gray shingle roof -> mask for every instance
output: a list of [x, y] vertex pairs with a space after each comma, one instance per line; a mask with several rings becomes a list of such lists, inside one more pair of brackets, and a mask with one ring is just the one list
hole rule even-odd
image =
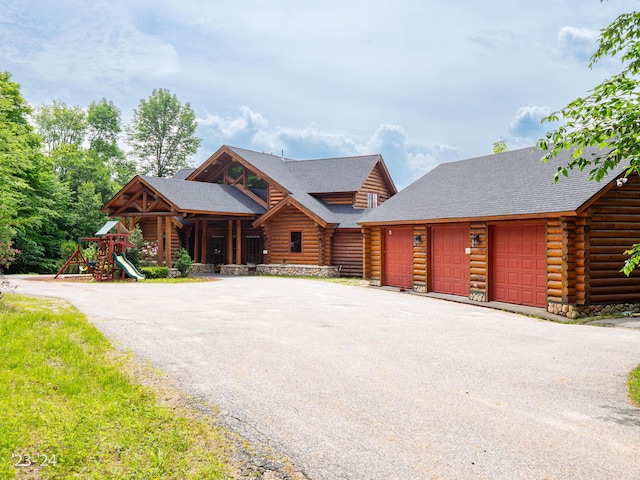
[[375, 223], [516, 215], [539, 214], [577, 210], [616, 177], [623, 169], [613, 173], [601, 183], [588, 180], [588, 168], [582, 172], [575, 170], [569, 172], [569, 177], [561, 177], [558, 184], [554, 184], [553, 178], [558, 166], [568, 163], [569, 152], [564, 151], [555, 159], [547, 164], [538, 161], [544, 153], [528, 148], [460, 161], [441, 164], [404, 189], [380, 206], [366, 214], [359, 223]]
[[380, 157], [376, 155], [322, 159], [301, 161], [293, 160], [270, 154], [260, 153], [235, 147], [228, 147], [235, 153], [276, 182], [288, 189], [294, 199], [324, 220], [329, 223], [336, 223], [345, 228], [357, 228], [356, 222], [365, 210], [345, 206], [329, 205], [308, 194], [310, 193], [345, 192], [357, 191], [362, 185]]
[[195, 168], [186, 168], [178, 170], [175, 174], [174, 174], [172, 178], [182, 180], [186, 179], [189, 175], [195, 171]]
[[140, 177], [182, 211], [198, 211], [237, 214], [262, 214], [267, 210], [235, 187], [225, 185], [145, 176]]

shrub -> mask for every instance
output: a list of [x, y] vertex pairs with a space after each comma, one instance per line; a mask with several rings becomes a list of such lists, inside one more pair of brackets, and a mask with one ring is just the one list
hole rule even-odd
[[190, 272], [192, 268], [192, 264], [193, 262], [187, 250], [182, 247], [179, 251], [178, 257], [175, 262], [175, 267], [180, 273], [181, 277], [187, 277]]
[[128, 248], [126, 254], [128, 259], [132, 264], [138, 268], [141, 266], [143, 258], [143, 247], [145, 243], [142, 232], [140, 227], [137, 223], [134, 229], [133, 229], [129, 238], [130, 242], [136, 247]]
[[166, 267], [149, 266], [145, 266], [140, 268], [140, 272], [145, 275], [147, 279], [162, 278], [167, 278], [169, 274], [169, 269]]

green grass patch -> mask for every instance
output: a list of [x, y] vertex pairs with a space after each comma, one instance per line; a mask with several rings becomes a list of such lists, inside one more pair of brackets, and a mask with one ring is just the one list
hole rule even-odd
[[634, 404], [640, 407], [640, 364], [637, 368], [630, 373], [628, 383], [629, 395], [631, 399]]
[[231, 468], [227, 461], [229, 449], [222, 433], [204, 419], [178, 413], [168, 406], [160, 405], [152, 389], [133, 383], [126, 372], [131, 360], [125, 355], [117, 352], [103, 335], [77, 310], [65, 302], [43, 300], [6, 293], [0, 303], [0, 478], [21, 478], [162, 479], [166, 478], [195, 479], [222, 479], [231, 477]]

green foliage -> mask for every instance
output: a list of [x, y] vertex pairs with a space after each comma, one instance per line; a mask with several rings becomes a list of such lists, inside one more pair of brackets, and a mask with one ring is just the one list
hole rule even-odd
[[[224, 463], [228, 447], [221, 432], [185, 411], [160, 406], [152, 390], [132, 383], [122, 370], [128, 365], [126, 357], [116, 352], [103, 335], [75, 309], [61, 302], [48, 302], [6, 294], [0, 306], [0, 364], [4, 366], [0, 371], [0, 478], [85, 478], [100, 479], [123, 478], [156, 478], [213, 479], [230, 478], [230, 473]], [[35, 465], [17, 468], [13, 466], [19, 459], [15, 456], [29, 454]], [[49, 462], [43, 466], [44, 459], [40, 455], [46, 455]]]
[[187, 250], [183, 248], [180, 248], [178, 256], [175, 262], [175, 267], [180, 273], [181, 277], [187, 277], [191, 271], [193, 262]]
[[108, 167], [111, 177], [119, 188], [125, 185], [135, 174], [135, 162], [128, 160], [118, 145], [119, 136], [122, 131], [121, 116], [120, 111], [113, 103], [103, 98], [100, 102], [92, 102], [87, 109], [88, 136], [89, 150], [100, 159], [102, 165]]
[[636, 369], [631, 372], [629, 377], [628, 384], [629, 395], [634, 404], [640, 407], [640, 364]]
[[142, 266], [140, 269], [140, 273], [144, 274], [148, 279], [167, 278], [170, 270], [166, 267], [150, 266]]
[[[58, 259], [57, 266], [58, 270], [64, 265], [69, 258], [73, 255], [77, 248], [77, 242], [70, 241], [66, 241], [61, 244], [60, 249], [60, 258]], [[79, 273], [79, 265], [70, 265], [65, 269], [65, 273], [71, 274], [75, 274]]]
[[500, 153], [508, 151], [508, 148], [505, 141], [501, 140], [493, 143], [493, 153]]
[[141, 265], [143, 260], [143, 248], [145, 243], [142, 231], [139, 225], [137, 223], [134, 229], [133, 229], [129, 238], [130, 242], [136, 246], [128, 249], [126, 253], [127, 257], [132, 264], [138, 269]]
[[[547, 162], [564, 150], [571, 151], [569, 163], [558, 167], [554, 180], [558, 183], [560, 176], [569, 176], [569, 171], [589, 169], [589, 180], [601, 181], [608, 173], [623, 171], [625, 176], [640, 174], [640, 83], [638, 76], [640, 69], [640, 11], [621, 14], [611, 24], [601, 31], [597, 49], [591, 59], [590, 67], [605, 57], [619, 56], [623, 66], [622, 71], [597, 85], [588, 96], [574, 100], [561, 110], [547, 117], [544, 121], [553, 122], [563, 121], [562, 125], [546, 134], [545, 138], [538, 141], [537, 147], [545, 152], [542, 160]], [[640, 250], [636, 244], [629, 252], [631, 256], [622, 270], [628, 275], [640, 262]], [[585, 153], [586, 147], [592, 147], [596, 150]]]
[[175, 95], [164, 89], [154, 89], [151, 95], [147, 100], [141, 99], [139, 105], [127, 130], [127, 141], [132, 148], [133, 154], [138, 160], [140, 173], [161, 177], [171, 176], [178, 170], [189, 166], [189, 157], [195, 154], [202, 140], [195, 136], [196, 127], [195, 114], [189, 103], [182, 105]]
[[51, 104], [41, 106], [35, 111], [34, 120], [45, 147], [48, 152], [52, 152], [63, 145], [73, 145], [80, 146], [84, 139], [87, 126], [86, 116], [81, 107], [77, 106], [70, 107], [62, 102], [55, 101]]

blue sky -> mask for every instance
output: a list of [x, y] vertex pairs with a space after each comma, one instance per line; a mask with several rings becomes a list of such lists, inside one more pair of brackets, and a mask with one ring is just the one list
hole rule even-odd
[[427, 0], [325, 0], [319, 1], [267, 0], [183, 0], [178, 2], [158, 0], [56, 0], [0, 0], [0, 70], [8, 70], [22, 87], [23, 96], [34, 106], [58, 100], [83, 107], [104, 97], [115, 102], [127, 123], [141, 98], [148, 98], [154, 88], [167, 88], [184, 103], [189, 102], [197, 114], [202, 145], [193, 160], [196, 166], [223, 144], [280, 154], [297, 159], [381, 153], [398, 187], [405, 186], [439, 163], [491, 153], [494, 141], [505, 140], [510, 149], [533, 145], [549, 127], [538, 120], [578, 97], [619, 69], [618, 60], [605, 60], [590, 70], [587, 66], [599, 31], [619, 14], [637, 8], [638, 0], [495, 0], [491, 2]]

